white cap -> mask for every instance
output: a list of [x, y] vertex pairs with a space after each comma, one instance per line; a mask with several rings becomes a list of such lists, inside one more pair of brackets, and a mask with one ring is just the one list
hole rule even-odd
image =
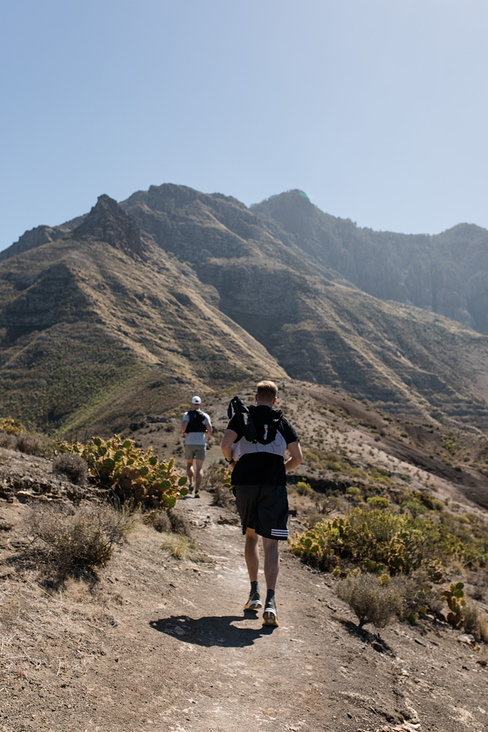
[[198, 396], [194, 396], [192, 399], [192, 404], [200, 405], [201, 403], [201, 398]]

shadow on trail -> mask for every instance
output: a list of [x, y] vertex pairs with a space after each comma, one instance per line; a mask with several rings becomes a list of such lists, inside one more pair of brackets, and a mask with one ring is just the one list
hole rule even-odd
[[216, 646], [241, 648], [252, 645], [258, 638], [268, 635], [273, 631], [273, 627], [263, 627], [258, 629], [237, 627], [233, 625], [233, 621], [241, 621], [246, 618], [242, 616], [209, 616], [196, 619], [181, 615], [152, 621], [148, 624], [155, 630], [177, 638], [183, 642], [208, 647]]
[[379, 634], [373, 634], [355, 624], [348, 620], [340, 619], [339, 621], [349, 634], [358, 638], [364, 642], [369, 644], [375, 651], [395, 657], [395, 654], [392, 648], [381, 638]]

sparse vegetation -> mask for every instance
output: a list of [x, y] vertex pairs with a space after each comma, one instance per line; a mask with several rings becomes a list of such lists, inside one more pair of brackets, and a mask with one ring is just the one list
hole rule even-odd
[[59, 474], [67, 476], [73, 483], [80, 486], [84, 486], [86, 482], [88, 474], [88, 465], [86, 461], [81, 455], [70, 453], [62, 453], [53, 460], [53, 472]]
[[185, 535], [172, 533], [163, 536], [161, 545], [163, 549], [167, 550], [175, 559], [185, 559], [191, 556], [194, 551], [194, 546], [192, 541]]
[[210, 466], [205, 470], [203, 488], [214, 494], [214, 504], [235, 510], [235, 501], [231, 481], [231, 471], [226, 467], [219, 464], [215, 464]]
[[19, 420], [8, 418], [0, 419], [0, 446], [9, 449], [16, 450], [25, 454], [30, 455], [42, 456], [50, 454], [51, 450], [51, 445], [49, 440], [44, 435], [31, 433], [26, 428]]
[[33, 536], [46, 550], [46, 556], [58, 572], [68, 573], [77, 569], [88, 569], [105, 566], [112, 557], [115, 546], [123, 541], [134, 527], [134, 514], [126, 511], [117, 511], [107, 503], [85, 503], [70, 509], [64, 506], [36, 506], [29, 515], [29, 530]]
[[359, 627], [369, 623], [378, 628], [383, 628], [400, 612], [401, 598], [395, 588], [384, 582], [378, 576], [367, 573], [360, 573], [341, 580], [336, 584], [336, 594], [349, 605], [356, 615], [359, 621]]

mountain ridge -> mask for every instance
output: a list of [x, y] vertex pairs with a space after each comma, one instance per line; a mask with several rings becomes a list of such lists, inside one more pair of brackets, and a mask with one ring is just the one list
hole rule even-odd
[[[406, 239], [376, 239], [370, 249], [353, 222], [335, 219], [320, 211], [300, 191], [290, 191], [250, 208], [223, 194], [205, 194], [183, 186], [166, 184], [137, 192], [119, 204], [102, 194], [91, 212], [57, 228], [39, 227], [13, 245], [0, 262], [0, 369], [5, 379], [0, 393], [5, 409], [52, 428], [83, 426], [88, 418], [82, 396], [91, 369], [95, 375], [87, 398], [118, 425], [147, 409], [149, 383], [161, 383], [158, 408], [168, 411], [188, 390], [225, 388], [230, 384], [267, 374], [324, 384], [388, 411], [430, 421], [446, 419], [456, 424], [468, 421], [480, 430], [488, 427], [488, 338], [456, 321], [403, 301], [382, 299], [359, 288], [346, 274], [364, 260], [365, 277], [375, 270], [375, 255], [386, 241], [384, 272], [394, 272], [388, 288], [397, 288], [401, 262], [409, 258], [412, 249], [396, 250]], [[55, 360], [59, 373], [56, 385], [46, 372], [44, 390], [37, 388], [27, 401], [19, 393], [19, 384], [31, 382], [32, 362], [47, 366]], [[482, 230], [467, 230], [481, 266], [488, 251]], [[70, 371], [59, 365], [55, 353], [57, 341], [70, 343]], [[455, 231], [441, 240], [451, 259], [460, 247]], [[89, 335], [91, 366], [83, 362], [81, 332]], [[65, 401], [64, 415], [51, 420], [59, 399]], [[105, 395], [118, 393], [116, 410]], [[133, 387], [138, 399], [121, 394]], [[418, 248], [418, 237], [409, 237], [411, 245]], [[74, 405], [69, 394], [80, 394]], [[37, 410], [39, 402], [52, 406]]]

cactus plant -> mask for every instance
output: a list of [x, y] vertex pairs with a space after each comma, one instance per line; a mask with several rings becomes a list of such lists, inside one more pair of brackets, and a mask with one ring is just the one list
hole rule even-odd
[[446, 617], [447, 622], [455, 628], [459, 628], [463, 623], [463, 610], [466, 605], [464, 590], [464, 583], [460, 582], [456, 583], [451, 583], [449, 589], [444, 589], [440, 600], [447, 603], [449, 611]]
[[162, 506], [167, 509], [172, 508], [178, 499], [187, 494], [187, 478], [176, 475], [174, 457], [166, 462], [160, 462], [150, 448], [144, 452], [141, 448], [136, 448], [135, 443], [129, 439], [123, 441], [116, 434], [108, 440], [94, 436], [85, 446], [81, 443], [60, 443], [59, 448], [60, 452], [70, 452], [81, 455], [87, 461], [91, 475], [97, 485], [110, 491], [121, 501], [132, 500], [135, 504], [150, 508]]

